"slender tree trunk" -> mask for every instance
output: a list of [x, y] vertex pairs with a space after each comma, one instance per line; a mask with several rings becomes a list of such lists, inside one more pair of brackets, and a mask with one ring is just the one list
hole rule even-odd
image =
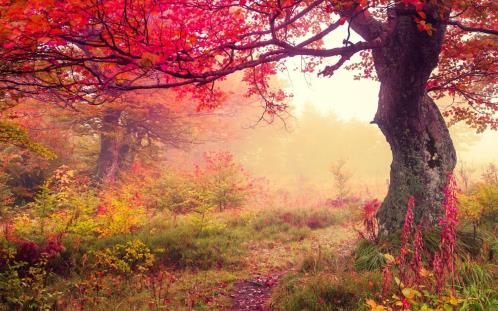
[[122, 111], [113, 109], [109, 109], [104, 115], [102, 119], [100, 150], [99, 156], [97, 162], [96, 176], [101, 180], [109, 182], [115, 181], [119, 170], [119, 153], [121, 136], [119, 123]]
[[430, 74], [437, 64], [445, 29], [443, 25], [435, 25], [438, 29], [432, 36], [418, 30], [411, 16], [399, 16], [395, 22], [395, 29], [386, 46], [373, 51], [375, 65], [381, 84], [378, 110], [374, 120], [380, 128], [392, 150], [393, 161], [391, 165], [390, 182], [388, 193], [378, 213], [378, 218], [381, 236], [396, 232], [403, 224], [409, 196], [414, 195], [416, 203], [414, 213], [416, 222], [436, 223], [440, 214], [440, 207], [444, 197], [443, 191], [447, 181], [447, 175], [454, 169], [456, 162], [456, 154], [446, 124], [433, 100], [427, 94], [425, 88]]

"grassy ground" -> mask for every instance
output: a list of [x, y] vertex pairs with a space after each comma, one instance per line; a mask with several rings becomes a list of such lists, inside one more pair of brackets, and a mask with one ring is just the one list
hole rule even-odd
[[[251, 310], [251, 304], [282, 311], [313, 310], [369, 310], [366, 301], [385, 301], [382, 295], [382, 270], [386, 263], [386, 253], [391, 252], [396, 239], [380, 243], [366, 240], [359, 242], [355, 227], [359, 227], [361, 209], [358, 205], [339, 208], [315, 207], [231, 210], [206, 214], [200, 221], [198, 215], [190, 214], [173, 218], [169, 215], [158, 213], [148, 219], [145, 225], [131, 233], [81, 241], [68, 235], [63, 242], [65, 248], [41, 270], [33, 266], [27, 271], [21, 267], [17, 271], [29, 276], [29, 286], [15, 286], [18, 279], [15, 274], [0, 272], [0, 289], [9, 288], [8, 293], [12, 299], [25, 299], [7, 303], [28, 306], [23, 308], [9, 308], [15, 310], [212, 310], [234, 311]], [[458, 236], [456, 253], [462, 259], [457, 266], [464, 289], [457, 288], [461, 305], [468, 303], [484, 306], [481, 310], [498, 305], [496, 294], [496, 234], [489, 230], [489, 236], [483, 239], [470, 235], [471, 241], [482, 241], [477, 247], [467, 247], [468, 235]], [[438, 250], [439, 233], [424, 232], [425, 247]], [[433, 299], [433, 305], [439, 305], [440, 296], [423, 296], [426, 301]]]
[[338, 258], [350, 253], [356, 236], [351, 226], [351, 208], [335, 209], [322, 207], [310, 209], [273, 209], [257, 211], [230, 211], [211, 215], [200, 231], [198, 224], [193, 225], [188, 216], [177, 219], [175, 225], [162, 223], [159, 219], [152, 220], [148, 228], [128, 236], [99, 241], [86, 247], [92, 250], [105, 249], [117, 244], [136, 239], [143, 241], [154, 253], [156, 264], [151, 273], [136, 271], [127, 275], [88, 270], [71, 277], [59, 277], [50, 288], [50, 292], [59, 294], [58, 305], [60, 309], [69, 310], [228, 310], [233, 303], [232, 295], [237, 281], [246, 280], [258, 275], [298, 273], [302, 267], [320, 259], [316, 257], [333, 255]]

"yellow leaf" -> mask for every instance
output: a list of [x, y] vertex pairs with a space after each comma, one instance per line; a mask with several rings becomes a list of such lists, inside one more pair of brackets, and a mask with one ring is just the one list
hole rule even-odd
[[448, 297], [448, 299], [445, 300], [450, 304], [454, 306], [456, 306], [461, 302], [458, 298], [451, 296], [452, 297]]
[[416, 296], [420, 296], [421, 294], [417, 290], [410, 288], [403, 288], [402, 291], [403, 295], [408, 299], [410, 300], [414, 298]]
[[368, 299], [366, 300], [367, 306], [368, 304], [371, 308], [375, 308], [377, 305], [377, 304], [374, 300], [370, 299]]
[[142, 66], [152, 66], [158, 63], [160, 56], [156, 54], [148, 52], [144, 52], [142, 55], [140, 62]]
[[428, 277], [432, 275], [432, 273], [426, 269], [425, 268], [421, 268], [420, 271], [420, 276], [424, 277]]
[[395, 260], [394, 256], [390, 255], [392, 254], [387, 253], [385, 255], [384, 253], [384, 258], [386, 259], [388, 263], [392, 263], [396, 261]]
[[384, 306], [380, 305], [378, 305], [375, 301], [371, 299], [367, 299], [366, 303], [370, 306], [371, 310], [372, 311], [384, 311], [387, 309]]

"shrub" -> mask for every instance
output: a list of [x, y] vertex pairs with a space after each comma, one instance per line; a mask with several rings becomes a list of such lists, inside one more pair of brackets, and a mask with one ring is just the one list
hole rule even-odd
[[196, 227], [186, 221], [180, 226], [174, 227], [152, 235], [142, 231], [138, 236], [153, 250], [161, 250], [155, 253], [157, 262], [171, 267], [182, 268], [192, 268], [204, 270], [212, 268], [229, 266], [237, 263], [238, 255], [242, 250], [240, 246], [240, 241], [238, 237], [222, 226], [211, 226], [206, 228], [199, 234]]
[[463, 221], [469, 222], [473, 224], [475, 230], [478, 225], [485, 226], [483, 227], [493, 229], [498, 220], [498, 183], [491, 182], [489, 183], [478, 183], [468, 194], [458, 193], [458, 209], [462, 216]]
[[205, 204], [211, 205], [215, 207], [220, 211], [230, 208], [240, 207], [247, 197], [253, 188], [253, 183], [249, 175], [242, 166], [234, 161], [233, 155], [227, 152], [204, 153], [204, 164], [201, 166], [196, 166], [194, 180], [197, 186], [197, 191], [202, 192], [202, 196]]
[[335, 257], [331, 251], [322, 251], [320, 247], [316, 253], [308, 253], [303, 259], [301, 263], [299, 271], [306, 273], [315, 273], [323, 271], [330, 271], [335, 269], [338, 261], [338, 258]]
[[492, 284], [493, 280], [493, 274], [489, 270], [489, 268], [485, 265], [479, 264], [475, 262], [468, 260], [460, 263], [457, 269], [458, 279], [464, 287], [471, 286], [476, 286], [480, 288], [484, 288]]
[[380, 269], [386, 262], [384, 255], [384, 251], [382, 247], [369, 240], [361, 240], [358, 244], [354, 252], [354, 266], [356, 271], [372, 271]]
[[186, 176], [177, 172], [170, 172], [165, 174], [157, 180], [150, 180], [145, 191], [144, 199], [148, 207], [157, 210], [170, 210], [174, 215], [183, 214], [193, 211], [200, 203], [199, 198], [194, 181], [190, 179]]
[[12, 192], [10, 188], [7, 183], [8, 181], [8, 175], [2, 172], [0, 172], [0, 216], [3, 219], [7, 218], [8, 215], [10, 211], [10, 208], [14, 202], [14, 197]]
[[128, 275], [134, 272], [143, 272], [152, 267], [154, 260], [154, 256], [149, 248], [140, 240], [132, 240], [122, 244], [117, 244], [110, 248], [107, 248], [93, 252], [93, 260], [95, 269], [108, 272]]
[[61, 236], [69, 234], [85, 239], [93, 238], [96, 233], [97, 223], [95, 216], [99, 200], [95, 190], [90, 187], [87, 181], [78, 179], [74, 171], [70, 170], [66, 167], [62, 167], [55, 171], [54, 176], [47, 180], [33, 201], [18, 212], [14, 220], [15, 233], [21, 237], [41, 241], [51, 236]]
[[4, 308], [10, 310], [52, 310], [56, 300], [62, 293], [55, 291], [49, 291], [46, 285], [50, 273], [46, 270], [47, 259], [44, 255], [35, 263], [32, 266], [25, 262], [15, 260], [16, 250], [3, 241], [0, 250], [0, 261], [1, 265], [0, 276], [0, 308]]

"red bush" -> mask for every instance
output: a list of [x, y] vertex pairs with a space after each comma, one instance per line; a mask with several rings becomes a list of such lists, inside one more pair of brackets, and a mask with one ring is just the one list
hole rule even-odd
[[367, 201], [363, 206], [363, 210], [362, 214], [364, 229], [364, 231], [358, 231], [360, 238], [374, 241], [378, 241], [378, 223], [376, 217], [377, 212], [381, 205], [381, 202], [377, 199], [373, 199], [375, 200]]

